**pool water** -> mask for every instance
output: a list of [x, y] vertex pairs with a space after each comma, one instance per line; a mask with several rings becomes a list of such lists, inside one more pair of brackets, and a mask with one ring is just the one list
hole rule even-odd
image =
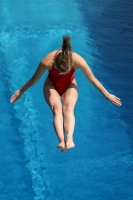
[[[0, 16], [0, 86], [1, 90], [0, 95], [1, 99], [0, 114], [0, 145], [1, 149], [0, 154], [0, 200], [45, 200], [43, 199], [55, 200], [133, 200], [133, 102], [133, 70], [132, 66], [133, 60], [133, 29], [132, 25], [133, 21], [133, 2], [129, 1], [111, 0], [107, 1], [101, 0], [85, 1], [77, 0], [45, 1], [41, 0], [37, 1], [24, 0], [21, 2], [12, 3], [7, 0], [3, 0], [0, 4], [1, 11]], [[28, 90], [19, 101], [13, 104], [9, 104], [10, 96], [26, 82], [33, 74], [40, 60], [48, 53], [61, 47], [62, 36], [69, 33], [72, 37], [72, 43], [73, 51], [75, 51], [84, 57], [97, 78], [106, 88], [110, 92], [121, 98], [123, 103], [122, 107], [117, 107], [106, 100], [101, 93], [94, 88], [87, 80], [81, 71], [76, 71], [75, 76], [78, 84], [79, 92], [79, 98], [75, 109], [76, 125], [74, 134], [75, 148], [69, 150], [65, 153], [61, 153], [56, 147], [58, 143], [52, 124], [52, 115], [50, 110], [44, 99], [42, 90], [44, 81], [47, 75], [47, 71], [42, 77], [36, 85]]]

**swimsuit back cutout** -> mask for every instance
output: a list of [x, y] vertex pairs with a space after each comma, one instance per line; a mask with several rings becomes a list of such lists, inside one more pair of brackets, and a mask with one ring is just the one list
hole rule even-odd
[[[57, 91], [60, 95], [61, 97], [62, 95], [66, 90], [70, 84], [74, 79], [74, 73], [75, 69], [72, 67], [70, 71], [67, 73], [63, 73], [59, 72], [59, 70], [54, 67], [54, 64], [51, 70], [49, 70], [49, 72], [48, 77], [54, 86]], [[55, 60], [56, 58], [56, 57], [59, 51], [57, 51], [55, 55]]]

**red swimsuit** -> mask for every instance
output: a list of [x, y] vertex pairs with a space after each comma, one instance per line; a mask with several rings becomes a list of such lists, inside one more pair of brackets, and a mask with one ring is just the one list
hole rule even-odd
[[[70, 84], [74, 79], [74, 73], [75, 69], [73, 67], [68, 73], [64, 74], [60, 74], [62, 73], [60, 72], [53, 66], [53, 67], [50, 71], [49, 69], [49, 73], [48, 77], [49, 79], [52, 83], [57, 91], [60, 95], [61, 97], [62, 95], [67, 89]], [[56, 56], [58, 52], [57, 52], [55, 56]]]

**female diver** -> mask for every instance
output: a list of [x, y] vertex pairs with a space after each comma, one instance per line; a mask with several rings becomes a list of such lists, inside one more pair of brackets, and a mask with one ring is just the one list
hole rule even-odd
[[[72, 50], [70, 42], [70, 36], [63, 36], [62, 50], [55, 50], [44, 57], [39, 64], [34, 74], [20, 89], [15, 92], [11, 98], [10, 102], [12, 103], [19, 99], [27, 89], [35, 84], [40, 78], [46, 70], [49, 70], [49, 74], [45, 81], [43, 89], [44, 96], [47, 103], [51, 109], [53, 114], [53, 122], [55, 131], [59, 140], [58, 148], [63, 152], [75, 146], [73, 139], [73, 135], [75, 124], [74, 108], [78, 98], [78, 90], [76, 81], [74, 77], [74, 72], [79, 69], [83, 72], [86, 77], [109, 101], [118, 106], [120, 106], [121, 102], [119, 98], [114, 95], [109, 93], [104, 87], [96, 78], [93, 74], [91, 70], [86, 62], [81, 56], [74, 52]], [[66, 133], [66, 138], [64, 137]], [[61, 100], [62, 98], [62, 104]]]

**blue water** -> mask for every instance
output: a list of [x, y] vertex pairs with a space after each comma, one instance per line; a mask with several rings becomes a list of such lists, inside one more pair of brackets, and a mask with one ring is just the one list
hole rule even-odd
[[[12, 3], [7, 0], [3, 0], [0, 4], [0, 81], [0, 97], [1, 101], [0, 114], [0, 200], [42, 200], [46, 199], [53, 200], [129, 200], [133, 199], [133, 105], [132, 101], [133, 97], [133, 20], [133, 2], [120, 0], [113, 1], [97, 0], [89, 1], [85, 0], [57, 1], [34, 1], [26, 0]], [[75, 109], [76, 121], [76, 125], [74, 134], [75, 148], [63, 154], [56, 147], [58, 143], [52, 124], [52, 117], [51, 112], [43, 97], [42, 89], [47, 73], [45, 73], [38, 83], [27, 91], [19, 101], [11, 105], [9, 101], [11, 94], [24, 84], [33, 74], [39, 62], [46, 54], [55, 49], [61, 48], [61, 39], [63, 34], [70, 34], [72, 37], [72, 42], [73, 50], [82, 55], [87, 61], [95, 75], [111, 93], [115, 94], [122, 99], [123, 107], [117, 107], [108, 102], [86, 79], [83, 74], [78, 70], [75, 74], [79, 88], [79, 99]]]

